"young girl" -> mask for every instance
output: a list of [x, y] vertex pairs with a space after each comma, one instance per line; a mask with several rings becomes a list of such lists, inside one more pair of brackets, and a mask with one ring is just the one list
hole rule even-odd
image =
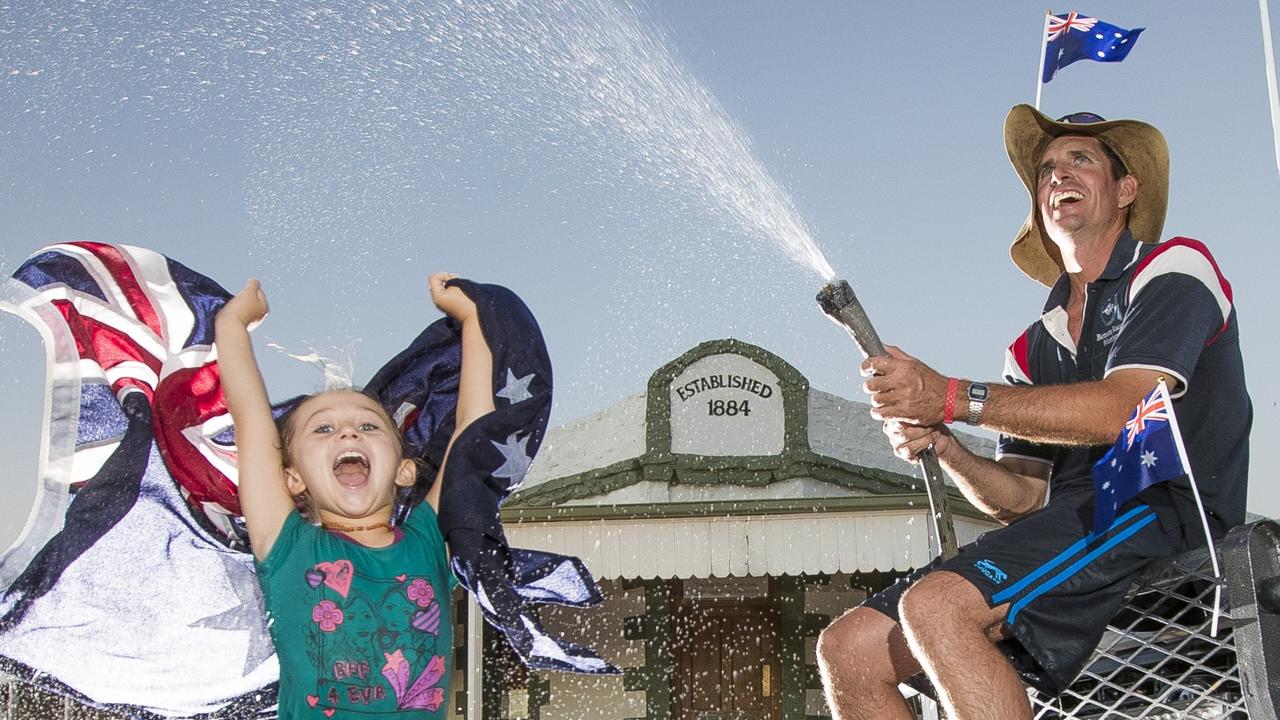
[[[391, 524], [397, 489], [414, 485], [416, 464], [404, 457], [398, 430], [377, 400], [354, 390], [328, 391], [307, 398], [284, 417], [278, 432], [247, 332], [268, 313], [267, 298], [253, 279], [218, 314], [215, 328], [222, 385], [235, 426], [241, 503], [280, 663], [279, 714], [281, 718], [390, 717], [435, 718], [447, 716], [452, 653], [451, 575], [436, 515], [444, 470], [443, 463], [423, 505], [414, 509], [402, 525]], [[428, 279], [434, 304], [462, 325], [462, 362], [453, 439], [477, 417], [494, 410], [490, 384], [493, 358], [481, 332], [476, 305], [458, 288], [445, 284], [455, 276], [437, 272]], [[301, 497], [320, 527], [307, 523], [296, 508]]]

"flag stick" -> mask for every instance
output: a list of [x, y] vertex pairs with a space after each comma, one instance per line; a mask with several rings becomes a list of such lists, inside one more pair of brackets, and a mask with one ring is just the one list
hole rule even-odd
[[1187, 456], [1176, 417], [1164, 378], [1160, 378], [1159, 383], [1166, 398], [1169, 398], [1169, 420], [1178, 452], [1189, 479], [1200, 516], [1215, 578], [1214, 605], [1210, 635], [1216, 638], [1221, 605], [1221, 590], [1223, 582], [1215, 547], [1208, 523], [1207, 517], [1189, 460]]
[[1035, 104], [1034, 108], [1038, 111], [1040, 107], [1043, 74], [1044, 70], [1048, 31], [1052, 11], [1047, 9], [1045, 12], [1045, 17], [1039, 61], [1039, 67], [1037, 72]]
[[1280, 98], [1278, 98], [1274, 51], [1269, 19], [1268, 0], [1259, 0], [1264, 48], [1267, 81], [1273, 130], [1273, 145], [1276, 155], [1277, 168], [1280, 172]]

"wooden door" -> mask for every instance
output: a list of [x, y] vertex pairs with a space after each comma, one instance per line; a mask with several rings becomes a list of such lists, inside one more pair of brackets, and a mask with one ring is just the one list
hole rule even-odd
[[675, 676], [673, 680], [673, 708], [675, 720], [776, 720], [779, 716], [777, 613], [768, 607], [686, 605], [678, 610], [675, 620]]

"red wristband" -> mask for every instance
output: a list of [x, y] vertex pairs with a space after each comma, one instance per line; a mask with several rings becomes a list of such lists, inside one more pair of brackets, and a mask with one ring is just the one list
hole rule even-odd
[[943, 420], [945, 424], [953, 424], [955, 417], [955, 407], [958, 388], [958, 380], [955, 378], [948, 378], [948, 383], [944, 407], [944, 416]]

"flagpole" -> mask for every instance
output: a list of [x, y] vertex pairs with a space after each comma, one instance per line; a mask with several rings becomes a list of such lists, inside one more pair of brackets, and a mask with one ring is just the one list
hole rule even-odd
[[1219, 566], [1216, 550], [1201, 497], [1184, 445], [1176, 417], [1164, 378], [1158, 381], [1168, 402], [1169, 412], [1169, 421], [1180, 458], [1187, 473], [1200, 516], [1215, 578], [1214, 603], [1210, 635], [1216, 638], [1221, 604], [1222, 575]]
[[[1039, 111], [1041, 99], [1041, 92], [1043, 85], [1042, 79], [1044, 70], [1048, 31], [1052, 11], [1047, 9], [1045, 12], [1045, 16], [1039, 60], [1039, 67], [1037, 72], [1035, 104], [1034, 108]], [[1278, 163], [1280, 163], [1280, 155], [1278, 155]]]
[[1276, 155], [1277, 168], [1280, 172], [1280, 98], [1278, 98], [1274, 51], [1269, 18], [1268, 0], [1259, 0], [1264, 48], [1267, 81], [1273, 130], [1273, 145]]

